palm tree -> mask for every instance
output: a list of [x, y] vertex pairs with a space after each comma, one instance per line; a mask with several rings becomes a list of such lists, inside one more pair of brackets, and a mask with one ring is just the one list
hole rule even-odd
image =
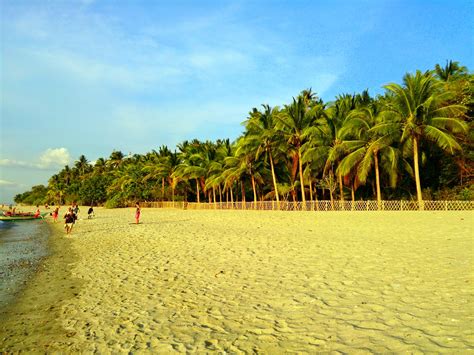
[[343, 181], [343, 176], [341, 170], [337, 171], [337, 166], [346, 154], [355, 148], [348, 141], [353, 138], [358, 133], [354, 131], [353, 123], [355, 122], [351, 119], [351, 113], [359, 107], [366, 104], [370, 99], [366, 90], [360, 95], [354, 95], [346, 94], [338, 96], [335, 102], [329, 105], [324, 116], [325, 122], [321, 129], [322, 133], [321, 141], [323, 146], [327, 146], [327, 158], [323, 175], [326, 176], [328, 172], [332, 175], [335, 167], [338, 178], [340, 194], [340, 200], [344, 202]]
[[157, 153], [158, 152], [154, 151], [146, 156], [146, 160], [143, 165], [142, 171], [146, 174], [143, 179], [144, 182], [147, 182], [151, 180], [156, 182], [157, 187], [161, 179], [162, 185], [161, 198], [162, 202], [164, 198], [164, 180], [165, 176], [164, 176], [160, 165], [159, 164], [159, 158]]
[[78, 173], [80, 181], [86, 178], [86, 173], [90, 172], [91, 168], [91, 167], [87, 159], [84, 155], [81, 155], [77, 161], [75, 163], [74, 168], [77, 173]]
[[98, 158], [95, 162], [93, 166], [93, 170], [92, 174], [95, 176], [100, 175], [98, 176], [105, 174], [107, 167], [107, 163], [105, 159], [103, 158]]
[[293, 164], [291, 176], [294, 182], [296, 173], [298, 169], [301, 191], [301, 196], [303, 204], [303, 208], [306, 208], [305, 187], [304, 183], [302, 155], [302, 147], [304, 143], [304, 131], [315, 123], [317, 116], [317, 114], [320, 110], [320, 105], [313, 103], [309, 105], [308, 102], [308, 95], [303, 95], [304, 91], [297, 99], [293, 98], [292, 104], [285, 106], [285, 110], [282, 114], [277, 116], [277, 123], [276, 127], [284, 136], [289, 146], [289, 152], [291, 155]]
[[467, 68], [464, 66], [460, 66], [458, 61], [454, 62], [450, 60], [450, 61], [446, 63], [445, 67], [442, 67], [438, 64], [435, 65], [435, 69], [434, 71], [436, 75], [441, 81], [448, 82], [454, 79], [458, 79], [458, 78], [467, 76], [468, 72]]
[[173, 173], [173, 177], [186, 180], [195, 179], [196, 183], [196, 194], [197, 202], [200, 203], [200, 188], [205, 193], [207, 192], [205, 182], [209, 170], [209, 166], [215, 154], [215, 148], [211, 141], [203, 143], [196, 139], [190, 143], [186, 141], [182, 144], [178, 146], [181, 151], [180, 158], [180, 162]]
[[453, 134], [467, 132], [467, 124], [460, 118], [465, 110], [465, 106], [447, 103], [451, 92], [438, 90], [438, 84], [430, 72], [417, 71], [415, 75], [406, 74], [403, 79], [403, 86], [393, 83], [384, 86], [391, 95], [390, 100], [386, 108], [386, 114], [401, 133], [400, 141], [408, 149], [412, 150], [417, 196], [420, 208], [423, 209], [423, 203], [419, 167], [419, 145], [421, 141], [426, 140], [430, 141], [442, 149], [452, 154], [457, 150], [461, 150], [461, 147]]
[[116, 151], [114, 150], [111, 154], [108, 160], [108, 164], [112, 169], [116, 169], [122, 165], [124, 161], [125, 157], [123, 153], [120, 151]]
[[235, 156], [239, 161], [238, 167], [242, 173], [246, 173], [250, 178], [252, 186], [253, 196], [254, 208], [256, 208], [257, 197], [257, 193], [256, 184], [263, 181], [262, 177], [259, 171], [261, 164], [257, 159], [257, 152], [260, 144], [256, 144], [256, 140], [251, 136], [242, 136], [236, 143], [236, 147]]
[[143, 177], [142, 166], [139, 164], [128, 163], [130, 164], [124, 164], [115, 170], [114, 171], [114, 178], [111, 184], [107, 189], [108, 194], [112, 196], [119, 196], [123, 199], [128, 201], [133, 200], [139, 199], [143, 197], [144, 188], [143, 183]]
[[282, 134], [275, 128], [278, 116], [281, 114], [280, 109], [277, 107], [272, 108], [268, 105], [262, 105], [264, 109], [262, 113], [255, 108], [250, 112], [249, 117], [244, 123], [247, 131], [245, 137], [248, 143], [252, 145], [255, 149], [255, 158], [258, 159], [261, 154], [264, 153], [270, 164], [275, 197], [277, 202], [277, 209], [280, 209], [278, 186], [275, 170], [275, 163], [284, 151], [283, 145]]
[[348, 117], [347, 125], [353, 133], [353, 139], [345, 140], [342, 145], [348, 153], [341, 161], [337, 169], [338, 174], [344, 176], [353, 174], [357, 183], [353, 185], [353, 200], [354, 198], [354, 191], [360, 183], [364, 185], [373, 166], [375, 172], [376, 188], [378, 205], [380, 209], [382, 197], [381, 192], [380, 174], [379, 169], [380, 165], [379, 161], [380, 157], [391, 164], [383, 164], [390, 168], [388, 172], [392, 187], [396, 184], [397, 172], [399, 153], [397, 149], [390, 145], [398, 139], [397, 131], [387, 130], [381, 114], [382, 110], [381, 102], [375, 101], [367, 105], [351, 112]]
[[218, 202], [217, 201], [215, 193], [217, 187], [219, 190], [219, 201], [222, 202], [222, 186], [225, 181], [224, 170], [225, 172], [225, 159], [233, 155], [232, 149], [229, 138], [224, 140], [216, 140], [216, 152], [215, 159], [210, 162], [207, 176], [206, 181], [206, 189], [212, 189], [213, 193], [213, 198], [214, 202]]
[[62, 178], [60, 174], [55, 174], [49, 179], [48, 184], [48, 189], [47, 196], [54, 201], [60, 205], [64, 202], [63, 201], [62, 197], [64, 196], [65, 192], [65, 183]]

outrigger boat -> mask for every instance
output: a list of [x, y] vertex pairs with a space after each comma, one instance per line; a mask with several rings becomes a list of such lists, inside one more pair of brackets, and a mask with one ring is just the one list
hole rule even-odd
[[34, 216], [36, 215], [32, 213], [23, 213], [9, 214], [8, 212], [4, 212], [4, 213], [0, 215], [0, 221], [21, 221], [39, 219], [43, 219], [45, 216], [49, 214], [49, 212], [42, 213], [38, 216]]

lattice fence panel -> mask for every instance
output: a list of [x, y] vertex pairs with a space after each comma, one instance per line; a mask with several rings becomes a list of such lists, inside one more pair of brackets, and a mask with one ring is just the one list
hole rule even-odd
[[417, 201], [400, 201], [390, 200], [378, 202], [373, 200], [365, 201], [343, 201], [337, 200], [331, 201], [322, 200], [318, 201], [307, 201], [304, 205], [302, 202], [284, 201], [280, 201], [279, 204], [275, 201], [243, 202], [192, 203], [184, 202], [145, 202], [141, 203], [141, 207], [167, 208], [190, 209], [204, 209], [208, 210], [213, 209], [242, 210], [271, 210], [294, 211], [313, 211], [317, 212], [330, 211], [416, 211], [420, 210], [431, 211], [470, 211], [474, 210], [474, 201], [423, 201], [421, 210]]

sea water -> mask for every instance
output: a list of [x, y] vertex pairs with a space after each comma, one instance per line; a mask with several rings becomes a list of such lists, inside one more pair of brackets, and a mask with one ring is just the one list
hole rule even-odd
[[41, 220], [29, 220], [31, 221], [9, 222], [0, 221], [0, 313], [2, 313], [18, 296], [23, 288], [27, 285], [28, 281], [34, 274], [42, 258], [46, 256], [48, 252], [47, 245], [49, 230], [45, 222]]

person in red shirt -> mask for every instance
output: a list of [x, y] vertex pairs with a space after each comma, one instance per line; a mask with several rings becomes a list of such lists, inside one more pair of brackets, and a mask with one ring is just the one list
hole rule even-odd
[[140, 215], [141, 213], [139, 204], [137, 201], [136, 205], [136, 209], [135, 216], [136, 224], [139, 224]]

